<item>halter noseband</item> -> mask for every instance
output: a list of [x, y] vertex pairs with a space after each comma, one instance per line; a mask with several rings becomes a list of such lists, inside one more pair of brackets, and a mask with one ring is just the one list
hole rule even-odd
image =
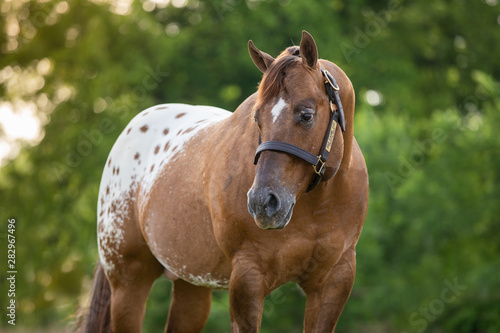
[[255, 153], [254, 164], [257, 164], [262, 151], [269, 150], [283, 152], [293, 155], [302, 159], [311, 164], [315, 173], [315, 177], [309, 185], [306, 192], [313, 190], [320, 182], [325, 172], [325, 166], [330, 152], [334, 137], [337, 123], [339, 123], [343, 133], [345, 130], [345, 118], [340, 98], [338, 93], [339, 88], [333, 76], [321, 66], [321, 72], [324, 78], [324, 82], [326, 93], [328, 97], [330, 106], [330, 116], [328, 128], [324, 138], [320, 152], [318, 156], [308, 152], [303, 149], [289, 143], [278, 141], [271, 141], [261, 142], [261, 137], [259, 133], [259, 145]]

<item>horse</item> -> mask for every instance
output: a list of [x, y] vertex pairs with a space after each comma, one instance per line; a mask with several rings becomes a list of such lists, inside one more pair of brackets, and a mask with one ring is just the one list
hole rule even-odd
[[135, 116], [118, 137], [105, 164], [99, 190], [97, 234], [99, 254], [90, 301], [84, 325], [85, 332], [141, 332], [145, 310], [145, 304], [153, 282], [163, 274], [174, 283], [165, 332], [201, 332], [209, 317], [212, 289], [229, 289], [229, 307], [232, 332], [259, 332], [265, 297], [284, 283], [296, 282], [306, 294], [304, 332], [333, 332], [350, 294], [355, 277], [356, 247], [368, 208], [368, 175], [363, 155], [353, 135], [353, 124], [355, 97], [352, 84], [344, 72], [332, 62], [318, 58], [317, 46], [312, 36], [303, 30], [300, 46], [290, 46], [275, 58], [257, 48], [251, 40], [247, 43], [251, 58], [263, 76], [256, 92], [244, 100], [233, 113], [216, 107], [179, 104], [161, 104], [147, 109]]

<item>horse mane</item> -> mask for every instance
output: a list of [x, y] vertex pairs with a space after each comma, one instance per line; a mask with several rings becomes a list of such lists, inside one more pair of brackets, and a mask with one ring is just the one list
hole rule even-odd
[[283, 52], [280, 56], [278, 56], [265, 73], [259, 85], [257, 99], [255, 106], [255, 110], [257, 110], [273, 98], [283, 89], [284, 83], [284, 78], [288, 69], [301, 62], [301, 58], [296, 55], [295, 47], [290, 47]]

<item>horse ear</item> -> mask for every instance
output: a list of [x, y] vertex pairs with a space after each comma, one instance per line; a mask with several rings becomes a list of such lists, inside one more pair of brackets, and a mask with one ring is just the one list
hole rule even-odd
[[316, 44], [312, 36], [308, 32], [304, 30], [302, 33], [302, 37], [300, 45], [300, 53], [304, 64], [311, 68], [315, 68], [318, 60], [318, 53]]
[[255, 65], [264, 73], [267, 69], [272, 63], [275, 59], [268, 54], [259, 50], [253, 43], [252, 40], [249, 40], [248, 45], [249, 52], [252, 59]]

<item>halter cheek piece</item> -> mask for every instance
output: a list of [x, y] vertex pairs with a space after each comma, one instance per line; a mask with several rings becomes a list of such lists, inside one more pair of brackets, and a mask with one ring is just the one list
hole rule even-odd
[[306, 192], [313, 190], [320, 182], [325, 172], [325, 167], [331, 148], [335, 134], [337, 123], [339, 123], [342, 131], [345, 132], [345, 121], [344, 114], [340, 98], [338, 93], [339, 88], [333, 76], [321, 66], [321, 72], [324, 78], [324, 82], [326, 93], [328, 97], [330, 106], [330, 116], [328, 128], [323, 141], [320, 152], [317, 156], [289, 143], [278, 141], [271, 141], [261, 142], [261, 137], [259, 133], [259, 145], [255, 153], [254, 164], [257, 164], [262, 151], [269, 150], [283, 152], [293, 155], [302, 159], [311, 164], [315, 173], [315, 177], [309, 185]]

